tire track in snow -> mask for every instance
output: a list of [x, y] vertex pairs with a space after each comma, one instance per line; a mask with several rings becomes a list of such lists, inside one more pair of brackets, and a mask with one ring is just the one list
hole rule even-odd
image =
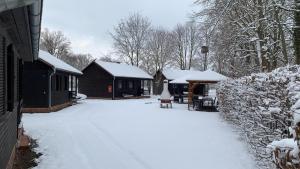
[[[88, 105], [90, 106], [89, 111], [86, 111], [85, 108], [87, 107], [81, 107], [72, 112], [74, 113], [72, 117], [76, 121], [78, 121], [85, 122], [81, 124], [84, 125], [85, 130], [88, 131], [92, 131], [96, 133], [94, 135], [93, 133], [93, 138], [97, 140], [96, 142], [100, 145], [105, 145], [105, 148], [111, 152], [106, 152], [108, 153], [112, 153], [115, 155], [117, 154], [123, 156], [125, 152], [120, 149], [120, 147], [115, 144], [109, 139], [107, 137], [105, 133], [100, 131], [99, 130], [95, 125], [91, 123], [90, 119], [93, 114], [93, 113], [90, 112], [97, 112], [98, 110], [96, 106], [95, 108], [93, 104]], [[141, 164], [136, 162], [135, 158], [129, 157], [128, 158], [128, 154], [125, 154], [125, 160], [122, 158], [115, 158], [111, 160], [118, 161], [119, 161], [118, 164], [122, 166], [120, 167], [123, 169], [133, 169], [131, 165], [128, 165], [128, 161], [132, 160], [139, 166], [141, 166]], [[82, 118], [81, 113], [85, 112], [87, 116], [83, 119]], [[150, 169], [152, 168], [145, 168], [143, 165], [142, 167], [138, 167], [141, 168]], [[83, 150], [81, 154], [84, 154]], [[93, 169], [91, 166], [90, 169]]]
[[[85, 169], [93, 169], [92, 165], [91, 167], [89, 161], [89, 160], [85, 155], [84, 157], [84, 152], [82, 150], [81, 146], [75, 141], [72, 142], [75, 147], [75, 151], [78, 152], [75, 154], [79, 155], [80, 158], [79, 159], [84, 163], [85, 167]], [[72, 126], [71, 128], [70, 124], [66, 123], [67, 124], [63, 126], [65, 127], [67, 132], [68, 132], [70, 139], [71, 140], [77, 140], [79, 139], [75, 138], [73, 133], [75, 133], [72, 130]]]
[[120, 151], [124, 153], [130, 158], [134, 160], [139, 164], [145, 169], [152, 169], [152, 167], [139, 157], [133, 152], [127, 149], [123, 146], [109, 133], [105, 130], [99, 126], [97, 125], [89, 119], [90, 124], [102, 135], [106, 137], [109, 141], [111, 143]]

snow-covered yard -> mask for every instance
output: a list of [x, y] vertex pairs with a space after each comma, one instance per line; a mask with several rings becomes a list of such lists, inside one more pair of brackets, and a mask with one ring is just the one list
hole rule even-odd
[[206, 112], [188, 111], [186, 105], [181, 105], [175, 104], [173, 109], [160, 109], [156, 99], [146, 99], [142, 100], [121, 100], [117, 101], [107, 100], [86, 100], [77, 105], [70, 107], [58, 112], [47, 114], [25, 114], [23, 118], [24, 127], [28, 134], [38, 140], [39, 146], [38, 150], [44, 154], [40, 159], [40, 165], [36, 168], [45, 169], [202, 169], [251, 169], [255, 168], [255, 164], [247, 151], [246, 145], [241, 141], [231, 127], [221, 120], [217, 112]]

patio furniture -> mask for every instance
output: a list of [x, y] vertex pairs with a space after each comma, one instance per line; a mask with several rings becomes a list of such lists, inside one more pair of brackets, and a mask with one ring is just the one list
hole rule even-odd
[[216, 109], [216, 98], [214, 98], [207, 96], [194, 96], [193, 99], [193, 109], [198, 111], [203, 110], [207, 110], [211, 111], [215, 109]]

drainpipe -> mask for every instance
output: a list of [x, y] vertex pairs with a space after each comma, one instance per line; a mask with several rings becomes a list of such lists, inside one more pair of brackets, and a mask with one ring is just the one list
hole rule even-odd
[[52, 89], [51, 91], [52, 87], [52, 80], [51, 80], [53, 75], [56, 73], [56, 69], [54, 68], [53, 67], [53, 72], [50, 74], [49, 79], [49, 83], [48, 87], [49, 85], [48, 92], [48, 100], [49, 98], [48, 103], [48, 107], [50, 108], [52, 104], [52, 97], [51, 99], [52, 95], [51, 96], [52, 92]]
[[112, 91], [113, 89], [113, 94], [112, 98], [114, 101], [115, 97], [115, 75], [113, 78], [113, 87]]

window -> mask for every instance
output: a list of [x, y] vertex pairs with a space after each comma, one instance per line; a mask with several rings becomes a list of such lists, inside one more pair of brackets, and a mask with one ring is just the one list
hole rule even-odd
[[7, 111], [13, 111], [14, 105], [14, 88], [15, 84], [14, 79], [15, 75], [13, 74], [15, 73], [14, 68], [14, 59], [13, 46], [11, 45], [10, 44], [7, 48]]
[[5, 56], [6, 58], [5, 52], [6, 54], [6, 49], [5, 45], [6, 43], [5, 38], [0, 35], [0, 119], [2, 115], [6, 113], [6, 108], [7, 104], [6, 99], [6, 93], [5, 91], [7, 90], [6, 85], [6, 78], [5, 74], [6, 70], [5, 68], [6, 60]]
[[122, 80], [119, 80], [118, 83], [118, 89], [122, 89]]
[[129, 81], [128, 84], [129, 89], [133, 89], [133, 81]]
[[62, 82], [62, 78], [63, 80], [62, 76], [58, 75], [56, 75], [56, 91], [62, 91], [63, 89]]
[[72, 76], [69, 76], [68, 81], [69, 87], [69, 91], [72, 91], [72, 83], [73, 85], [72, 80]]
[[67, 91], [68, 91], [68, 79], [69, 81], [68, 76], [64, 76], [64, 90]]

